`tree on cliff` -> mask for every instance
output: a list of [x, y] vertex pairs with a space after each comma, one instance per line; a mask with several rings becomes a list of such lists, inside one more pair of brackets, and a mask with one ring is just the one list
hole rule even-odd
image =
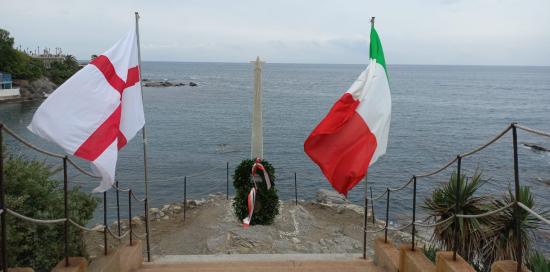
[[10, 37], [10, 33], [4, 29], [0, 29], [0, 71], [10, 73], [14, 79], [23, 79], [32, 81], [43, 76], [47, 77], [56, 84], [61, 84], [80, 69], [79, 65], [75, 57], [71, 55], [67, 55], [63, 61], [58, 61], [51, 63], [51, 67], [46, 70], [41, 60], [35, 59], [23, 52], [21, 52], [13, 48], [14, 38]]
[[[43, 161], [29, 160], [4, 154], [4, 170], [6, 197], [6, 207], [19, 213], [36, 219], [55, 219], [64, 217], [63, 184], [55, 175], [59, 170], [51, 170]], [[58, 262], [63, 259], [64, 246], [62, 241], [64, 236], [63, 224], [49, 224], [45, 225], [28, 222], [6, 214], [8, 263], [10, 267], [32, 267], [36, 271], [49, 271]], [[73, 188], [68, 191], [69, 217], [81, 225], [86, 225], [93, 216], [98, 200], [88, 193], [80, 191], [78, 187], [69, 185]], [[69, 256], [87, 256], [81, 230], [70, 225], [69, 230]]]
[[41, 61], [33, 59], [28, 55], [13, 48], [14, 38], [10, 37], [10, 33], [4, 29], [0, 29], [0, 71], [10, 73], [14, 79], [22, 79], [33, 80], [43, 76], [44, 70]]

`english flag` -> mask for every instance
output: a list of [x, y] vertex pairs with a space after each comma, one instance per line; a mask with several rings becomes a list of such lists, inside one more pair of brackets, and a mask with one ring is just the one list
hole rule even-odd
[[379, 37], [373, 25], [370, 36], [370, 62], [367, 68], [337, 102], [333, 106], [329, 112], [311, 133], [304, 143], [304, 149], [306, 153], [320, 168], [335, 190], [345, 195], [365, 176], [369, 166], [373, 164], [376, 160], [386, 152], [391, 116], [391, 98], [385, 61], [383, 51]]
[[34, 115], [31, 124], [27, 127], [30, 131], [39, 136], [55, 143], [61, 147], [69, 154], [91, 161], [93, 171], [102, 177], [101, 183], [93, 192], [105, 192], [114, 184], [118, 150], [126, 145], [144, 125], [145, 121], [142, 100], [136, 31], [131, 31], [107, 51], [93, 60], [60, 86], [43, 102]]

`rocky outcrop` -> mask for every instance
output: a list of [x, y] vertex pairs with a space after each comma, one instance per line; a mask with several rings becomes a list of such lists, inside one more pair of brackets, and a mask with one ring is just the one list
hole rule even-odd
[[46, 77], [42, 77], [34, 81], [22, 80], [16, 80], [15, 82], [20, 88], [21, 97], [27, 99], [38, 99], [46, 97], [54, 91], [58, 86]]
[[346, 204], [350, 203], [345, 197], [345, 196], [336, 192], [332, 190], [324, 189], [320, 189], [316, 194], [316, 199], [317, 203], [324, 204]]
[[185, 86], [187, 85], [193, 87], [198, 86], [198, 84], [194, 82], [189, 82], [188, 84], [181, 82], [171, 82], [166, 80], [164, 81], [156, 81], [144, 80], [144, 87], [176, 87]]

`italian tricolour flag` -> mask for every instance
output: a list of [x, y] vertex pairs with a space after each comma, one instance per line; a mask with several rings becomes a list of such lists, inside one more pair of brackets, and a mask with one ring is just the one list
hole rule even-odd
[[369, 166], [375, 162], [386, 152], [391, 116], [391, 96], [388, 81], [387, 69], [381, 42], [373, 25], [370, 36], [370, 63], [353, 84], [333, 106], [329, 112], [313, 131], [304, 143], [304, 149], [306, 153], [320, 168], [335, 190], [345, 195], [366, 175]]

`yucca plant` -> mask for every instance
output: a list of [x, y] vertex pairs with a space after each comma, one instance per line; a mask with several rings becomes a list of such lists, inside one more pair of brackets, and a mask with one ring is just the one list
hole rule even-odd
[[[475, 193], [485, 182], [481, 176], [481, 172], [476, 171], [471, 178], [467, 178], [462, 174], [459, 179], [456, 172], [452, 174], [449, 182], [444, 184], [433, 192], [431, 197], [426, 199], [424, 202], [423, 208], [427, 210], [429, 216], [439, 222], [451, 218], [455, 213], [462, 214], [480, 214], [488, 211], [489, 196], [476, 196]], [[459, 241], [458, 250], [459, 255], [472, 262], [478, 260], [478, 249], [484, 242], [483, 227], [486, 222], [487, 218], [459, 218], [458, 223], [458, 237]], [[456, 220], [452, 219], [435, 227], [432, 238], [433, 241], [437, 247], [447, 250], [454, 250]], [[458, 201], [456, 195], [457, 187], [460, 191]], [[456, 210], [456, 203], [458, 202], [458, 210]]]
[[550, 272], [550, 260], [546, 258], [545, 257], [544, 255], [539, 252], [535, 252], [529, 256], [528, 260], [528, 264], [527, 264], [530, 270], [536, 272]]
[[[485, 263], [490, 264], [496, 260], [517, 259], [517, 247], [522, 246], [524, 261], [529, 255], [532, 244], [535, 230], [542, 227], [542, 222], [528, 212], [520, 208], [519, 212], [519, 216], [515, 216], [514, 206], [489, 216], [486, 224], [487, 226], [485, 231], [486, 241], [483, 248], [483, 258]], [[489, 208], [491, 210], [499, 209], [515, 202], [515, 193], [510, 187], [507, 194], [500, 199], [493, 200]], [[529, 187], [520, 187], [519, 196], [519, 201], [534, 211], [534, 200]], [[515, 229], [516, 220], [519, 220], [520, 225], [521, 241], [517, 236]], [[536, 211], [545, 217], [549, 211]]]

